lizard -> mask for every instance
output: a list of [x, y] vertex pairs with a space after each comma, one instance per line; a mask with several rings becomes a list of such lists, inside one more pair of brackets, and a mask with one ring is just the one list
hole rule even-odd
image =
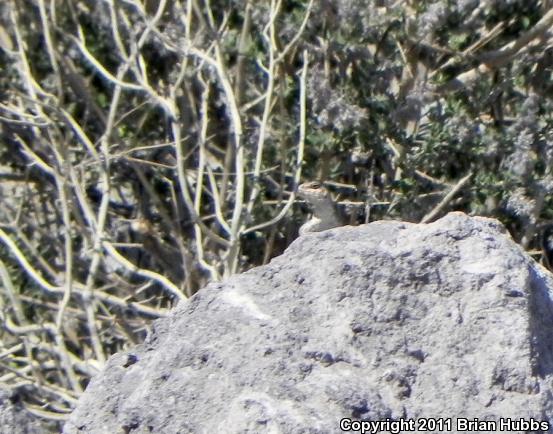
[[338, 211], [336, 204], [331, 197], [326, 187], [319, 182], [314, 181], [301, 184], [298, 188], [298, 194], [300, 198], [304, 199], [313, 210], [313, 215], [311, 219], [300, 227], [299, 233], [302, 235], [308, 232], [317, 232], [345, 225], [345, 222]]

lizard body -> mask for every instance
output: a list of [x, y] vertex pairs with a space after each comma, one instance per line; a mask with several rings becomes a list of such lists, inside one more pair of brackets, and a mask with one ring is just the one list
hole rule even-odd
[[308, 182], [301, 184], [298, 188], [298, 195], [307, 202], [313, 211], [313, 215], [311, 219], [302, 226], [299, 231], [300, 235], [310, 232], [317, 232], [341, 226], [345, 224], [338, 211], [336, 205], [327, 189], [320, 182]]

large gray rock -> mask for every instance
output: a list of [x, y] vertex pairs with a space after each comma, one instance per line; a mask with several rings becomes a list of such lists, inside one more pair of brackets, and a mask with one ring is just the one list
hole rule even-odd
[[43, 421], [26, 410], [20, 401], [17, 392], [6, 388], [0, 385], [0, 433], [5, 434], [41, 434], [59, 432], [59, 426], [56, 430], [56, 423], [48, 423]]
[[[158, 321], [146, 342], [130, 352], [113, 356], [101, 374], [94, 378], [65, 427], [65, 433], [87, 432], [94, 433], [340, 433], [340, 419], [384, 421], [388, 418], [420, 426], [422, 418], [444, 418], [434, 432], [457, 431], [456, 418], [495, 422], [499, 432], [499, 422], [517, 421], [511, 432], [522, 432], [540, 422], [553, 422], [553, 312], [551, 275], [522, 251], [497, 221], [453, 213], [432, 224], [421, 225], [387, 221], [308, 234], [295, 241], [284, 254], [267, 265], [209, 286], [176, 308], [169, 317]], [[490, 432], [478, 427], [472, 432]]]

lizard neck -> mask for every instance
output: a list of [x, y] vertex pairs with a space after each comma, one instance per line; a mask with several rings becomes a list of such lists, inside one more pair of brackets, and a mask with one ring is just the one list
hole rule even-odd
[[312, 218], [300, 228], [300, 234], [307, 232], [317, 232], [344, 225], [344, 223], [334, 201], [324, 186], [317, 182], [310, 182], [299, 185], [298, 192], [299, 196], [305, 200], [309, 205], [312, 211]]
[[313, 215], [320, 221], [322, 225], [328, 228], [339, 226], [343, 224], [334, 202], [328, 197], [323, 197], [319, 198], [312, 198], [310, 202], [313, 209]]

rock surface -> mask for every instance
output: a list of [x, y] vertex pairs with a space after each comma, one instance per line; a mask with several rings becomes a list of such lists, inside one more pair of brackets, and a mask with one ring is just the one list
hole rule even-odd
[[[112, 356], [104, 370], [94, 378], [65, 427], [64, 433], [152, 433], [340, 433], [341, 418], [366, 421], [405, 420], [420, 428], [421, 418], [445, 418], [442, 422], [453, 424], [433, 432], [457, 431], [458, 418], [499, 423], [500, 419], [553, 422], [553, 278], [548, 272], [526, 255], [497, 221], [452, 213], [434, 223], [425, 225], [386, 221], [307, 234], [294, 242], [283, 255], [264, 266], [209, 286], [178, 306], [169, 317], [157, 321], [146, 342], [127, 353]], [[510, 432], [525, 432], [521, 424]]]
[[25, 409], [19, 400], [16, 392], [0, 387], [0, 433], [13, 434], [42, 434], [50, 432], [59, 432], [59, 429], [55, 430], [55, 423], [45, 423]]

